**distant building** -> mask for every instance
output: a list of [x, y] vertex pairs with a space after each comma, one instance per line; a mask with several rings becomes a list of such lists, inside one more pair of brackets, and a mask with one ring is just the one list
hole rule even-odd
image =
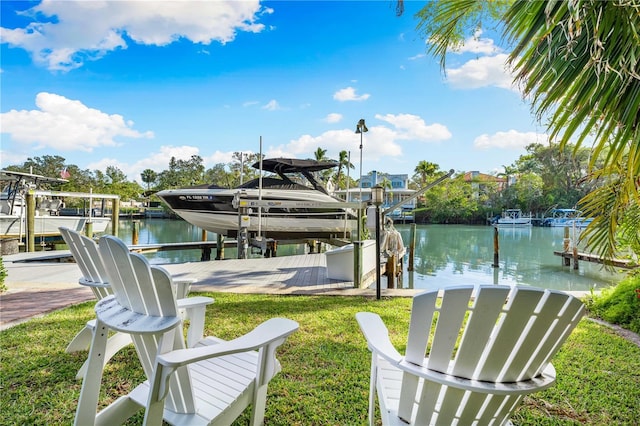
[[481, 173], [478, 171], [471, 171], [465, 173], [463, 177], [464, 181], [470, 183], [472, 188], [474, 198], [478, 197], [480, 193], [485, 191], [487, 185], [496, 185], [498, 193], [507, 187], [507, 179], [487, 174]]
[[[411, 197], [416, 192], [408, 188], [409, 178], [407, 174], [393, 174], [379, 173], [374, 170], [367, 175], [362, 177], [362, 187], [349, 188], [348, 192], [342, 189], [334, 191], [334, 195], [346, 201], [359, 201], [362, 194], [362, 201], [369, 201], [371, 198], [371, 188], [377, 185], [383, 186], [383, 182], [388, 181], [391, 187], [385, 187], [385, 200], [382, 206], [383, 210], [399, 203]], [[413, 199], [399, 205], [394, 211], [389, 214], [393, 219], [403, 217], [412, 219], [412, 212], [416, 207], [416, 200]]]

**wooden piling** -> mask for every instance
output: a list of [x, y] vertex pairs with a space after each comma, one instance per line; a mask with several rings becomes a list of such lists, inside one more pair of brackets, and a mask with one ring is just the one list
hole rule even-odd
[[224, 235], [218, 234], [217, 235], [217, 247], [216, 260], [223, 260], [224, 258]]
[[112, 217], [111, 221], [112, 229], [112, 235], [117, 237], [118, 235], [119, 223], [119, 198], [116, 198], [112, 199]]
[[93, 239], [93, 223], [92, 221], [88, 221], [85, 225], [85, 234], [88, 238]]
[[353, 266], [354, 264], [354, 288], [360, 288], [362, 281], [362, 247], [363, 241], [354, 241], [353, 244], [354, 248], [353, 252], [354, 258]]
[[409, 255], [407, 271], [413, 271], [414, 269], [414, 256], [415, 252], [416, 230], [416, 224], [412, 223], [410, 227], [409, 250]]
[[139, 243], [139, 228], [140, 224], [138, 220], [134, 220], [133, 222], [132, 220], [132, 245], [138, 245]]
[[34, 193], [28, 190], [26, 198], [27, 215], [26, 226], [26, 241], [27, 245], [26, 250], [28, 252], [35, 252], [35, 206], [36, 202]]
[[494, 225], [494, 236], [493, 240], [494, 250], [494, 254], [492, 267], [497, 268], [499, 268], [499, 234], [498, 227]]

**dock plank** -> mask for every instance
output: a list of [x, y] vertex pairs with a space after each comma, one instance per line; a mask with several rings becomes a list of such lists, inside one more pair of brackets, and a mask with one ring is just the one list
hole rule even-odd
[[[579, 261], [584, 261], [592, 263], [605, 264], [621, 268], [632, 269], [638, 267], [631, 260], [623, 259], [605, 259], [595, 254], [589, 253], [579, 252], [575, 255]], [[562, 257], [564, 259], [574, 259], [574, 256], [572, 252], [562, 251], [554, 251], [554, 255]]]

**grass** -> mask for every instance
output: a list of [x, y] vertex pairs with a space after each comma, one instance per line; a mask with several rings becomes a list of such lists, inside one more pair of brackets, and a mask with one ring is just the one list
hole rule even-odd
[[[363, 297], [281, 296], [209, 293], [217, 301], [207, 310], [206, 333], [228, 339], [240, 336], [268, 317], [283, 316], [299, 321], [300, 327], [278, 351], [283, 370], [270, 384], [266, 415], [266, 425], [366, 425], [370, 354], [353, 316], [360, 310], [379, 313], [388, 327], [395, 345], [402, 353], [410, 312], [410, 298], [392, 298], [379, 301]], [[526, 398], [512, 419], [515, 424], [526, 425], [620, 424], [637, 425], [640, 418], [640, 348], [615, 334], [608, 328], [584, 319], [553, 360], [558, 373], [558, 382], [554, 387]], [[93, 303], [89, 302], [47, 315], [4, 331], [0, 335], [0, 424], [72, 424], [81, 385], [74, 377], [88, 353], [65, 354], [65, 346], [93, 315]], [[115, 356], [106, 368], [100, 404], [105, 405], [137, 384], [143, 378], [133, 348], [127, 348]], [[234, 424], [247, 425], [247, 418], [243, 416]], [[130, 424], [140, 424], [140, 415], [131, 420]]]

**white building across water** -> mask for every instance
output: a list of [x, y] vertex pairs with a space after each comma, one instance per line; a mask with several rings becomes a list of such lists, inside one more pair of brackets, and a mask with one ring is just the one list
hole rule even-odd
[[[347, 190], [343, 189], [335, 190], [333, 194], [346, 201], [367, 201], [371, 200], [371, 188], [377, 185], [381, 186], [385, 189], [384, 204], [380, 207], [384, 210], [409, 198], [415, 193], [415, 190], [408, 188], [409, 178], [407, 174], [393, 174], [379, 173], [375, 170], [366, 175], [362, 176], [361, 182], [362, 186], [358, 186]], [[395, 209], [386, 215], [396, 221], [413, 221], [413, 211], [416, 207], [416, 200], [413, 199], [401, 204]]]

